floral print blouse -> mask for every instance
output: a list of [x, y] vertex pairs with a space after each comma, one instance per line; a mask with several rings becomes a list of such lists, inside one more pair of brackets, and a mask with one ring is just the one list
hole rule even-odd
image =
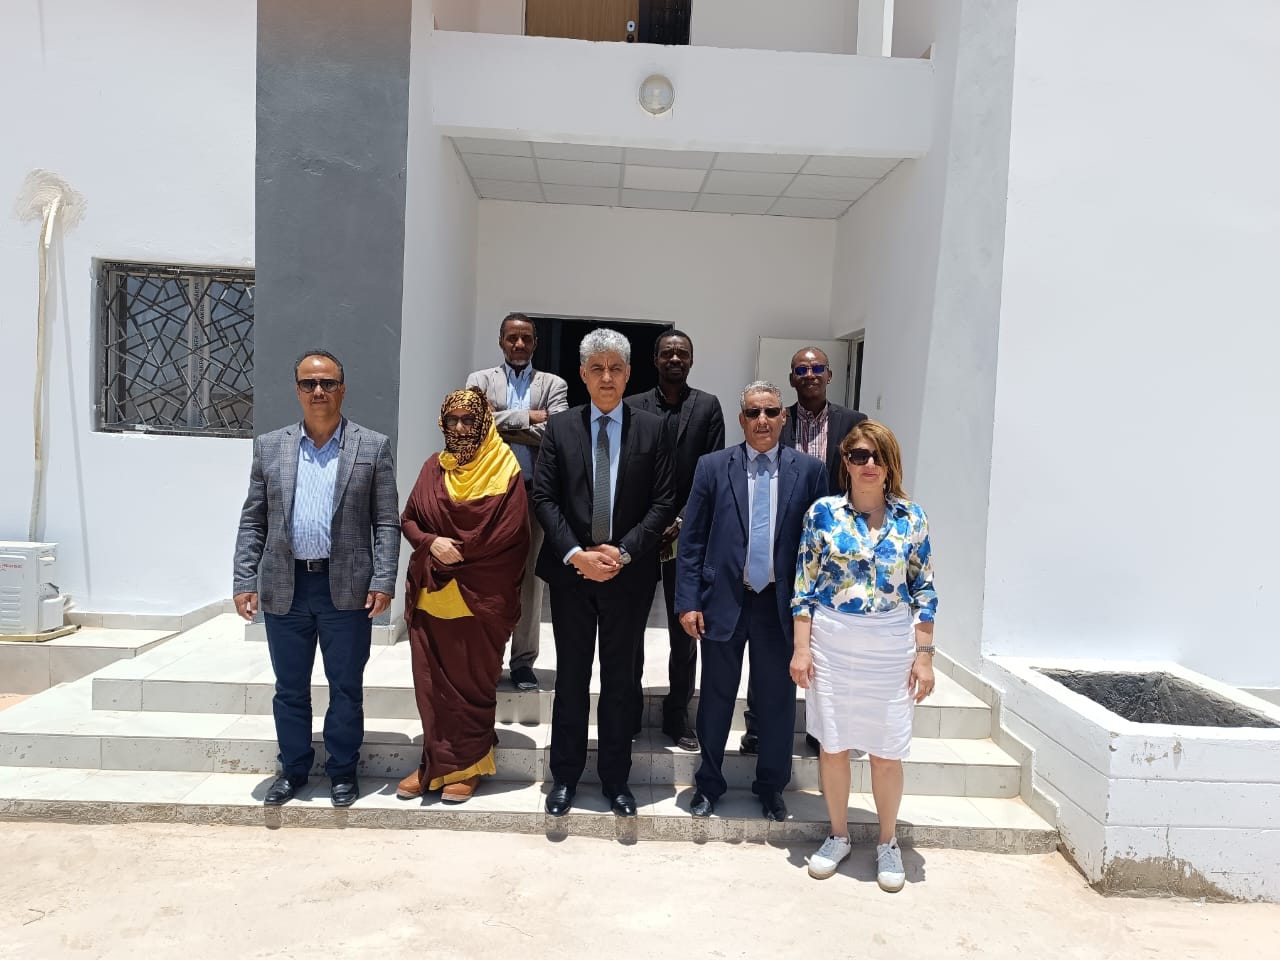
[[933, 581], [928, 524], [924, 511], [912, 501], [891, 497], [887, 501], [884, 528], [869, 532], [865, 516], [856, 512], [845, 495], [820, 498], [807, 510], [801, 539], [791, 611], [794, 617], [809, 618], [818, 604], [847, 614], [886, 613], [901, 603], [911, 606], [914, 623], [934, 621], [938, 601]]

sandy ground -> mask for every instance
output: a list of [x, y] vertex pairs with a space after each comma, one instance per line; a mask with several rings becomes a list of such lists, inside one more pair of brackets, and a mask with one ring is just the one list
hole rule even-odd
[[0, 957], [258, 958], [312, 955], [334, 957], [716, 957], [916, 957], [1197, 958], [1273, 955], [1280, 905], [1102, 898], [1059, 856], [997, 856], [938, 850], [906, 851], [910, 882], [902, 894], [886, 895], [875, 886], [867, 850], [857, 850], [835, 878], [810, 880], [803, 863], [810, 846], [643, 843], [627, 847], [610, 841], [442, 832], [388, 832], [145, 825], [87, 826], [0, 823], [0, 845], [7, 867], [0, 878]]

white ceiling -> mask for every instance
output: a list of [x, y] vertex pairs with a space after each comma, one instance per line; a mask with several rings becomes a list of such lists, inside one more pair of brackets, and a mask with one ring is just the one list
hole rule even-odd
[[489, 199], [830, 219], [839, 218], [901, 159], [678, 151], [455, 137], [453, 141], [480, 197]]

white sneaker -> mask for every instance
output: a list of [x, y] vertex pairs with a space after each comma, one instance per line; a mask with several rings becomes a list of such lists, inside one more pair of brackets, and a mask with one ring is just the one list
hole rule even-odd
[[900, 891], [905, 883], [905, 872], [901, 852], [896, 837], [888, 843], [878, 845], [876, 850], [877, 862], [877, 882], [881, 889], [891, 893]]
[[831, 877], [836, 871], [840, 863], [849, 856], [851, 849], [851, 842], [847, 836], [843, 837], [828, 836], [817, 852], [812, 855], [809, 860], [808, 871], [810, 876], [817, 879], [825, 879]]

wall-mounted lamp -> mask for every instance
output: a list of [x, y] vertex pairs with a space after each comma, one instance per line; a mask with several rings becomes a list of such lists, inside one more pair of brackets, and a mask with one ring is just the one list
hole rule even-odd
[[674, 87], [668, 78], [659, 74], [654, 74], [647, 77], [640, 86], [638, 98], [640, 104], [644, 110], [654, 116], [658, 116], [671, 110], [674, 100]]

